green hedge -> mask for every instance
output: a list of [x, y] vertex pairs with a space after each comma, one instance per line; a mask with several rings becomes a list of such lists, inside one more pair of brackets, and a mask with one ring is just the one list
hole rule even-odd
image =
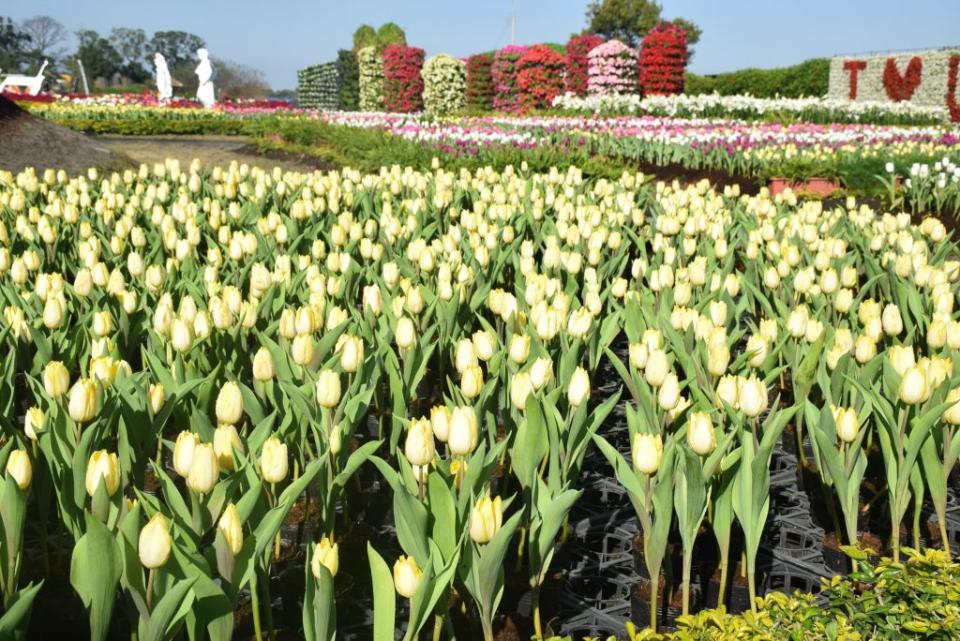
[[723, 95], [735, 95], [750, 94], [757, 97], [772, 98], [778, 95], [784, 97], [823, 96], [827, 94], [829, 75], [829, 58], [810, 59], [795, 66], [769, 69], [750, 68], [709, 77], [688, 73], [686, 77], [685, 93], [693, 95], [700, 94], [717, 93]]

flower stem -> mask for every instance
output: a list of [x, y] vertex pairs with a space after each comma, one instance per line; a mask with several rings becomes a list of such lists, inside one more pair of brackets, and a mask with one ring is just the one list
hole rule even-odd
[[257, 573], [255, 570], [250, 582], [251, 606], [253, 617], [253, 622], [256, 641], [263, 641], [259, 607], [259, 600], [256, 575]]

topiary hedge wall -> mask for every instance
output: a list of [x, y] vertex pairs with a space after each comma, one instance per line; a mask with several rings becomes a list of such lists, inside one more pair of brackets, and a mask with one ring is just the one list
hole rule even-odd
[[334, 110], [341, 108], [339, 65], [336, 61], [307, 67], [298, 71], [298, 103], [301, 108]]
[[423, 92], [424, 84], [421, 72], [424, 61], [424, 49], [397, 44], [386, 46], [383, 52], [384, 98], [386, 110], [392, 112], [410, 113], [423, 110]]
[[828, 90], [830, 60], [825, 58], [810, 59], [795, 66], [769, 69], [750, 68], [711, 77], [700, 76], [688, 73], [686, 77], [685, 94], [698, 94], [717, 93], [721, 95], [729, 95], [750, 94], [757, 97], [771, 98], [777, 95], [791, 98], [825, 96]]
[[338, 53], [337, 63], [340, 88], [340, 108], [350, 111], [354, 111], [358, 109], [359, 105], [359, 70], [356, 56], [352, 50], [340, 49]]
[[373, 46], [361, 48], [357, 53], [357, 58], [359, 69], [359, 108], [363, 111], [382, 111], [384, 107], [384, 81], [383, 60], [379, 51]]
[[495, 90], [491, 72], [493, 61], [493, 55], [489, 53], [474, 54], [468, 58], [466, 67], [467, 77], [467, 105], [469, 109], [484, 110], [492, 109]]

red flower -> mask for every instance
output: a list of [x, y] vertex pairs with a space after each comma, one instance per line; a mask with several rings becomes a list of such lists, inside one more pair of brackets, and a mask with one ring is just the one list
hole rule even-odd
[[422, 98], [424, 83], [420, 72], [424, 61], [424, 49], [402, 45], [390, 45], [385, 48], [383, 54], [384, 86], [384, 106], [388, 111], [401, 112], [414, 112], [423, 110], [423, 102]]
[[906, 72], [902, 77], [897, 67], [893, 57], [887, 59], [883, 75], [883, 83], [887, 96], [895, 102], [909, 100], [920, 83], [922, 71], [922, 58], [915, 56], [910, 59]]
[[561, 94], [564, 89], [564, 83], [563, 74], [566, 64], [565, 58], [552, 49], [544, 45], [536, 45], [529, 48], [517, 61], [517, 85], [520, 89], [522, 109], [526, 111], [532, 109], [545, 108], [550, 106], [554, 97]]
[[845, 60], [842, 67], [850, 74], [848, 99], [852, 100], [856, 100], [858, 92], [858, 76], [859, 72], [865, 69], [867, 65], [866, 61], [858, 60]]
[[588, 87], [588, 54], [590, 50], [604, 42], [602, 38], [593, 34], [580, 35], [570, 39], [566, 48], [567, 53], [566, 62], [566, 91], [581, 96], [586, 96]]
[[683, 91], [686, 64], [688, 55], [686, 33], [682, 26], [661, 22], [643, 38], [639, 59], [639, 84], [644, 94], [675, 94]]

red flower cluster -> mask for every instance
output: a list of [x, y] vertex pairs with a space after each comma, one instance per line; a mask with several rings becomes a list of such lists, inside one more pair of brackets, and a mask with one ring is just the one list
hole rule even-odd
[[643, 38], [639, 59], [639, 83], [644, 94], [671, 94], [682, 93], [684, 86], [684, 75], [688, 54], [686, 32], [682, 27], [669, 23], [661, 22]]
[[603, 42], [602, 38], [594, 34], [571, 37], [567, 44], [566, 51], [566, 91], [581, 96], [586, 96], [588, 87], [588, 55], [589, 51]]
[[909, 100], [920, 83], [922, 71], [922, 59], [914, 55], [910, 60], [905, 74], [901, 75], [896, 65], [894, 58], [890, 57], [886, 62], [882, 79], [887, 96], [895, 102]]
[[849, 83], [849, 90], [848, 97], [851, 101], [857, 99], [858, 89], [858, 76], [859, 72], [865, 69], [867, 65], [866, 61], [860, 60], [845, 60], [842, 67], [850, 74]]
[[467, 80], [467, 106], [473, 109], [488, 110], [492, 109], [495, 91], [491, 71], [493, 63], [493, 55], [488, 53], [471, 55], [467, 60], [466, 66]]
[[414, 112], [423, 110], [423, 95], [424, 83], [421, 75], [421, 71], [424, 61], [424, 49], [402, 45], [390, 45], [385, 48], [383, 54], [384, 90], [384, 104], [387, 111], [396, 112]]
[[527, 50], [526, 46], [509, 45], [495, 52], [491, 73], [495, 89], [493, 104], [495, 110], [518, 112], [522, 109], [520, 91], [516, 84], [517, 62], [520, 56]]
[[950, 116], [952, 122], [960, 122], [960, 106], [957, 101], [956, 96], [958, 80], [958, 71], [960, 71], [960, 54], [952, 54], [949, 60], [947, 90], [946, 101]]
[[546, 45], [534, 45], [521, 55], [517, 62], [517, 85], [520, 89], [522, 109], [526, 111], [533, 109], [542, 109], [551, 106], [553, 98], [564, 92], [564, 80], [563, 75], [566, 64], [564, 57]]

